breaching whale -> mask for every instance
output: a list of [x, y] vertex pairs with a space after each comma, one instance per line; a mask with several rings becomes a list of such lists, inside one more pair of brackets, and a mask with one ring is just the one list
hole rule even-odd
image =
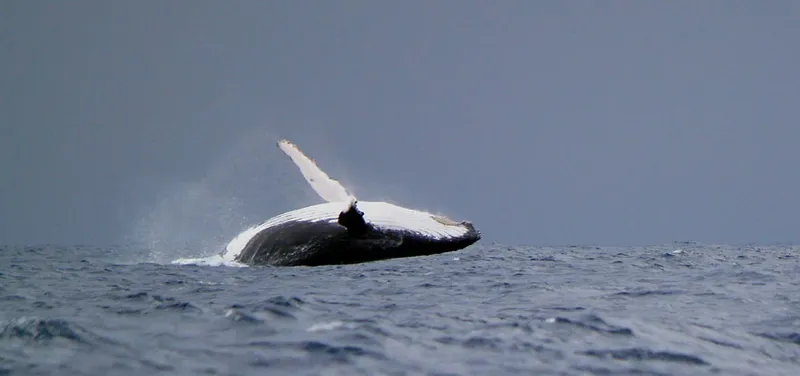
[[280, 140], [277, 145], [295, 164], [316, 193], [327, 202], [290, 211], [276, 216], [243, 231], [229, 242], [222, 253], [224, 259], [251, 265], [288, 266], [311, 266], [358, 263], [397, 258], [430, 255], [460, 250], [477, 242], [482, 236], [469, 221], [454, 221], [444, 216], [407, 208], [386, 202], [374, 201], [359, 201], [337, 181], [331, 178], [318, 167], [316, 163], [301, 152], [298, 147], [288, 140]]

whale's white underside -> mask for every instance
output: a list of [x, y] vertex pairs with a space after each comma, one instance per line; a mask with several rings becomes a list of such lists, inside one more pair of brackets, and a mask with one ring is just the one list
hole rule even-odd
[[[406, 208], [385, 202], [376, 202], [362, 201], [357, 204], [358, 209], [362, 211], [365, 221], [379, 229], [394, 230], [409, 232], [435, 240], [444, 240], [461, 237], [467, 234], [469, 230], [465, 225], [431, 213]], [[253, 237], [260, 232], [271, 227], [291, 222], [320, 222], [337, 223], [339, 214], [348, 207], [349, 202], [328, 202], [298, 209], [281, 214], [242, 232], [228, 243], [223, 256], [225, 260], [232, 261], [239, 255]]]

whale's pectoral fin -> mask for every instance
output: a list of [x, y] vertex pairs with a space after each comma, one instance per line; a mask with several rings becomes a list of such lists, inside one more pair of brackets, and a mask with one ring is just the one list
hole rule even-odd
[[317, 165], [314, 161], [307, 156], [295, 145], [287, 140], [280, 140], [277, 146], [286, 154], [287, 154], [299, 169], [306, 180], [317, 194], [324, 200], [329, 202], [346, 201], [354, 196], [348, 192], [337, 180], [331, 178], [323, 171]]
[[369, 227], [363, 217], [363, 213], [357, 207], [357, 201], [352, 200], [349, 206], [339, 214], [338, 219], [339, 224], [347, 228], [350, 234], [356, 236], [360, 236], [366, 233]]

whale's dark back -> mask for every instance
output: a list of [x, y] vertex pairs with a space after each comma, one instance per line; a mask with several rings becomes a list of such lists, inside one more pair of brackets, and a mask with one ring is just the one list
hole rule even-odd
[[312, 266], [359, 263], [386, 259], [437, 254], [459, 250], [475, 243], [480, 239], [480, 234], [470, 224], [468, 234], [456, 238], [438, 239], [408, 231], [370, 227], [366, 233], [353, 235], [343, 226], [335, 222], [323, 221], [292, 221], [264, 229], [251, 238], [235, 260], [250, 265], [292, 266]]

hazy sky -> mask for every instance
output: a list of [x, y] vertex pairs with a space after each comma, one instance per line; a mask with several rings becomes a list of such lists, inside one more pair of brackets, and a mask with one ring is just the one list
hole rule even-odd
[[284, 211], [320, 202], [274, 142], [288, 137], [365, 200], [383, 199], [472, 221], [484, 233], [484, 243], [552, 245], [575, 244], [649, 244], [685, 240], [719, 243], [800, 241], [800, 2], [794, 1], [308, 1], [39, 1], [3, 0], [0, 11], [0, 243], [116, 243], [141, 242], [216, 246], [247, 226]]

